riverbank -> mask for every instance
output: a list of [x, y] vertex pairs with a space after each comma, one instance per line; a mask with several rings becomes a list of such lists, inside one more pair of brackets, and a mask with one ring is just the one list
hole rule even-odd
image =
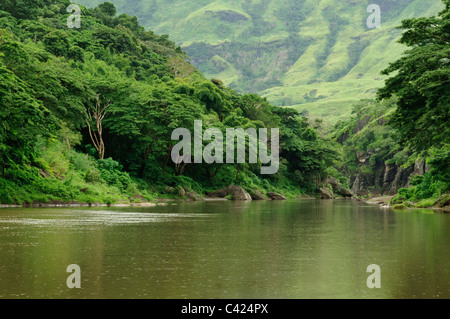
[[138, 207], [147, 207], [162, 206], [166, 206], [170, 204], [163, 202], [131, 203], [125, 203], [109, 204], [96, 202], [96, 203], [71, 202], [52, 201], [53, 202], [43, 203], [37, 202], [29, 204], [17, 205], [4, 205], [0, 204], [0, 208], [46, 208], [69, 207], [129, 207], [133, 206]]
[[254, 189], [248, 191], [240, 186], [234, 185], [230, 185], [220, 189], [211, 191], [211, 190], [199, 194], [191, 189], [181, 187], [177, 188], [170, 187], [166, 187], [163, 193], [155, 193], [150, 197], [137, 194], [133, 196], [117, 197], [117, 200], [108, 199], [108, 201], [102, 201], [100, 195], [96, 200], [84, 201], [72, 200], [68, 201], [62, 200], [34, 201], [25, 201], [20, 204], [0, 204], [0, 208], [29, 207], [39, 208], [54, 207], [147, 207], [162, 206], [172, 204], [176, 201], [221, 201], [234, 200], [238, 201], [243, 200], [272, 200], [277, 201], [291, 199], [316, 199], [317, 197], [311, 195], [301, 194], [293, 194], [287, 191], [285, 193]]
[[397, 210], [406, 209], [415, 209], [420, 208], [438, 210], [448, 213], [450, 213], [450, 194], [442, 194], [439, 198], [431, 199], [424, 199], [419, 201], [411, 202], [406, 202], [404, 201], [398, 202], [398, 195], [390, 196], [372, 197], [374, 198], [365, 199], [364, 201], [369, 204], [378, 205], [384, 208], [392, 208]]
[[[280, 193], [270, 192], [255, 190], [248, 192], [240, 186], [231, 185], [216, 191], [205, 192], [205, 194], [200, 195], [193, 191], [183, 189], [175, 194], [170, 188], [166, 194], [161, 194], [151, 199], [137, 195], [130, 197], [126, 200], [122, 199], [115, 202], [111, 201], [104, 202], [100, 201], [95, 201], [83, 202], [75, 200], [69, 201], [59, 200], [24, 202], [21, 205], [17, 204], [0, 204], [0, 208], [47, 208], [70, 207], [149, 207], [175, 205], [177, 201], [208, 201], [249, 200], [262, 200], [315, 199], [332, 200], [345, 199], [355, 199], [373, 205], [377, 205], [382, 208], [391, 208], [396, 210], [422, 208], [442, 211], [446, 213], [450, 213], [450, 194], [445, 194], [436, 199], [429, 199], [418, 202], [397, 203], [398, 195], [388, 196], [381, 196], [368, 198], [341, 196], [335, 196], [328, 198], [323, 198], [320, 193], [315, 196], [302, 194], [294, 196], [285, 196]], [[429, 205], [422, 204], [427, 202]]]

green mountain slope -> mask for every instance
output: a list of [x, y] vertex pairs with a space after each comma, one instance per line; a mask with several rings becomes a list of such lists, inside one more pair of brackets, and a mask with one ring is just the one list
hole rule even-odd
[[[208, 77], [221, 79], [225, 84], [239, 91], [257, 93], [267, 97], [270, 102], [279, 106], [291, 106], [312, 116], [324, 117], [332, 122], [350, 115], [352, 102], [365, 98], [372, 98], [379, 87], [383, 85], [385, 79], [378, 72], [400, 57], [405, 48], [396, 42], [402, 32], [394, 28], [405, 18], [434, 15], [443, 8], [440, 0], [363, 0], [268, 0], [248, 1], [226, 0], [142, 0], [138, 1], [110, 0], [117, 6], [118, 11], [137, 16], [142, 24], [160, 34], [167, 34], [188, 53], [193, 64]], [[367, 13], [367, 8], [372, 2], [381, 6], [381, 29], [368, 29], [366, 22], [371, 13]], [[95, 6], [104, 0], [83, 0], [79, 2], [88, 6]]]

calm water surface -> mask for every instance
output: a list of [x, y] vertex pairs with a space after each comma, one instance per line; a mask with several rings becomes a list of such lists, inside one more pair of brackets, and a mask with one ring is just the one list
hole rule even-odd
[[[436, 214], [430, 210], [393, 211], [355, 201], [331, 201], [304, 200], [276, 202], [206, 202], [190, 203], [178, 202], [174, 205], [138, 208], [0, 209], [0, 298], [270, 298], [450, 298], [450, 214]], [[69, 289], [66, 284], [67, 268], [72, 263], [81, 267], [81, 289]], [[366, 281], [370, 273], [366, 273], [367, 265], [376, 264], [381, 267], [381, 289], [368, 289]]]

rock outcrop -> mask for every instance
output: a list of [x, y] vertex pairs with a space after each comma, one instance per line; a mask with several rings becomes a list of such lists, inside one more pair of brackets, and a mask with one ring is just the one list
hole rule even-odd
[[186, 195], [187, 199], [194, 201], [204, 201], [205, 199], [199, 195], [194, 191], [190, 190], [192, 191], [186, 191], [185, 193], [185, 197]]
[[411, 187], [410, 182], [413, 175], [422, 175], [430, 170], [423, 159], [419, 159], [413, 164], [405, 168], [402, 166], [394, 163], [392, 164], [381, 164], [369, 169], [369, 163], [371, 154], [366, 153], [364, 154], [358, 154], [359, 169], [359, 173], [352, 177], [350, 181], [351, 187], [351, 192], [357, 196], [367, 196], [370, 194], [374, 196], [391, 196], [396, 194], [400, 188]]
[[341, 185], [339, 181], [335, 178], [333, 177], [331, 177], [326, 180], [326, 184], [331, 186], [334, 193], [343, 197], [352, 197], [354, 196], [352, 192]]
[[273, 192], [268, 192], [267, 195], [270, 199], [275, 200], [285, 200], [288, 199], [284, 196], [280, 194]]
[[254, 191], [250, 194], [253, 201], [254, 200], [267, 200], [268, 198], [261, 193], [261, 192], [257, 190], [252, 190]]
[[244, 189], [241, 186], [231, 185], [227, 187], [214, 192], [208, 193], [208, 197], [214, 197], [223, 198], [229, 195], [230, 195], [232, 200], [252, 200], [252, 198], [250, 194]]
[[231, 195], [232, 200], [252, 200], [252, 198], [249, 193], [239, 186], [232, 185], [228, 187], [228, 195]]
[[224, 187], [226, 188], [223, 188], [214, 192], [211, 192], [207, 193], [207, 196], [210, 197], [223, 198], [227, 196], [228, 194], [228, 187]]
[[444, 194], [439, 197], [434, 204], [434, 207], [443, 208], [447, 207], [447, 211], [450, 207], [450, 194]]
[[322, 199], [333, 199], [335, 197], [332, 191], [328, 188], [324, 187], [319, 189], [320, 193], [321, 200]]

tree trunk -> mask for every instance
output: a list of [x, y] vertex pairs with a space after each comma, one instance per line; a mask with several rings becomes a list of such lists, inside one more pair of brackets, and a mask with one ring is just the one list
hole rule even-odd
[[[110, 104], [110, 100], [102, 107], [100, 104], [100, 94], [97, 94], [97, 100], [96, 107], [92, 110], [89, 108], [87, 111], [87, 117], [86, 122], [88, 126], [90, 136], [93, 143], [99, 155], [99, 159], [104, 159], [105, 150], [105, 146], [103, 140], [102, 134], [103, 132], [102, 121], [106, 115], [106, 111]], [[92, 130], [91, 123], [96, 125], [97, 130], [95, 131]]]

